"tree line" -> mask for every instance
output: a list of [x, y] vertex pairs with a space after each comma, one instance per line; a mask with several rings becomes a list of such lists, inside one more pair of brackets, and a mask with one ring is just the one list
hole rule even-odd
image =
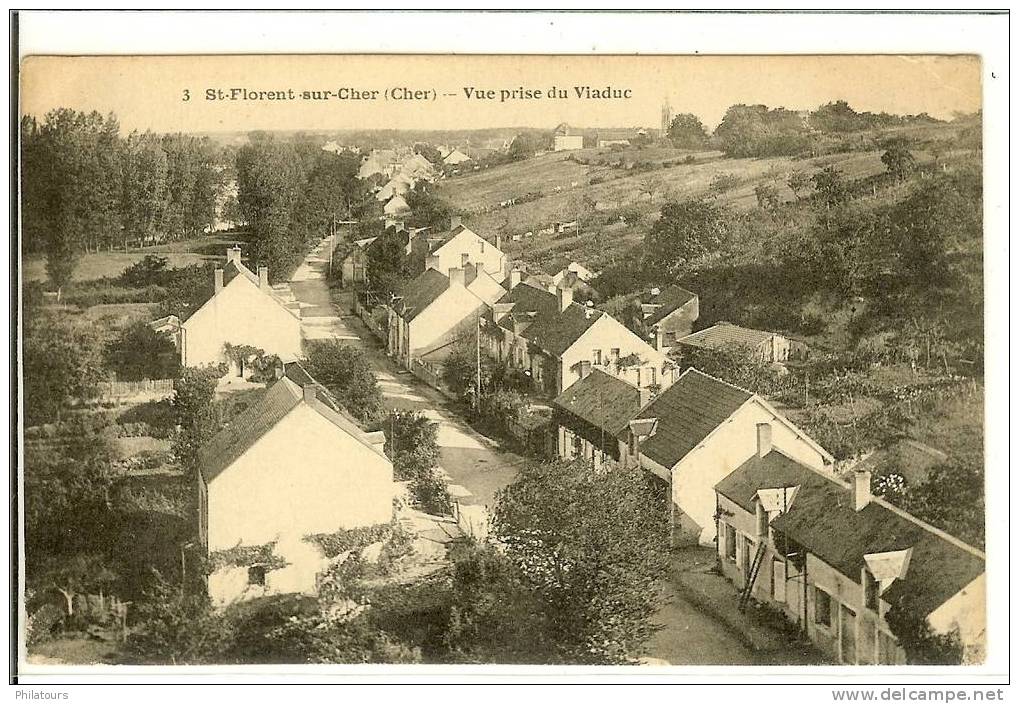
[[21, 121], [21, 194], [24, 252], [46, 254], [48, 278], [58, 290], [70, 281], [81, 254], [154, 241], [182, 239], [200, 234], [213, 224], [224, 183], [224, 166], [219, 148], [207, 137], [134, 131], [123, 138], [116, 116], [61, 108], [48, 112], [41, 120], [27, 115]]

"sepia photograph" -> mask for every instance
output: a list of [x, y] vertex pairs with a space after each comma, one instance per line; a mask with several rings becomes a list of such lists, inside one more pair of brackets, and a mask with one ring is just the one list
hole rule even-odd
[[26, 673], [125, 667], [364, 665], [630, 666], [636, 672], [672, 672], [691, 667], [873, 668], [878, 675], [918, 666], [982, 667], [989, 660], [987, 571], [1007, 570], [1008, 555], [988, 551], [985, 367], [984, 62], [978, 54], [324, 54], [22, 56], [15, 141], [17, 232], [12, 234], [17, 345], [16, 443], [17, 661]]

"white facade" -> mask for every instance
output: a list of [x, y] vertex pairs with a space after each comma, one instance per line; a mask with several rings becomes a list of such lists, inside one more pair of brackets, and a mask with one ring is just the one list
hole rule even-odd
[[[677, 373], [674, 366], [666, 357], [609, 315], [603, 313], [600, 318], [571, 345], [561, 356], [562, 373], [557, 393], [564, 391], [583, 376], [583, 363], [588, 362], [594, 367], [625, 380], [638, 388], [660, 385], [663, 390], [672, 384]], [[616, 360], [632, 355], [637, 354], [643, 362], [638, 365], [617, 369]]]
[[390, 330], [390, 352], [406, 367], [424, 352], [435, 349], [445, 343], [452, 342], [468, 324], [472, 324], [489, 308], [484, 301], [465, 287], [461, 281], [453, 283], [429, 305], [408, 321], [394, 312], [391, 317]]
[[577, 150], [583, 148], [583, 135], [556, 135], [554, 138], [554, 151]]
[[442, 272], [446, 272], [453, 268], [461, 268], [464, 264], [464, 254], [468, 262], [479, 265], [497, 282], [502, 282], [505, 277], [505, 256], [499, 247], [488, 242], [479, 235], [466, 227], [462, 227], [451, 239], [435, 249], [430, 255], [438, 258], [430, 266]]
[[386, 523], [391, 521], [395, 491], [391, 464], [387, 458], [344, 430], [303, 401], [259, 439], [228, 467], [207, 484], [208, 547], [210, 551], [223, 550], [240, 545], [260, 545], [285, 537], [302, 536]]
[[716, 503], [715, 485], [731, 473], [758, 451], [758, 424], [771, 424], [771, 445], [791, 458], [820, 471], [830, 471], [831, 456], [760, 399], [754, 395], [671, 468], [663, 467], [646, 455], [640, 454], [641, 465], [670, 483], [673, 509], [673, 525], [686, 535], [696, 538], [700, 544], [710, 545], [716, 537], [715, 511]]
[[226, 362], [225, 345], [250, 345], [286, 360], [298, 358], [302, 352], [300, 320], [296, 313], [288, 309], [271, 294], [267, 284], [262, 288], [242, 274], [238, 274], [182, 324], [181, 359], [182, 366], [200, 366]]

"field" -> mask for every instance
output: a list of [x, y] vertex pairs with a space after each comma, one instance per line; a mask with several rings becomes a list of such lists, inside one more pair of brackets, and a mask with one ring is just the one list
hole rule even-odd
[[[878, 151], [856, 152], [799, 160], [788, 157], [752, 159], [725, 159], [717, 152], [692, 152], [661, 148], [614, 150], [608, 148], [549, 153], [516, 163], [499, 166], [443, 182], [440, 193], [446, 201], [468, 213], [467, 223], [483, 235], [502, 234], [504, 251], [511, 257], [544, 264], [552, 271], [576, 253], [582, 253], [581, 263], [594, 268], [640, 241], [648, 224], [624, 225], [616, 211], [634, 207], [648, 211], [656, 210], [664, 200], [716, 195], [718, 201], [743, 212], [757, 206], [754, 188], [761, 183], [774, 183], [782, 200], [794, 200], [794, 195], [784, 183], [789, 173], [797, 170], [809, 175], [833, 163], [850, 179], [866, 178], [885, 171]], [[568, 222], [579, 220], [581, 231], [558, 236], [538, 233], [556, 222]], [[730, 181], [726, 191], [713, 191], [712, 182], [720, 176]], [[644, 188], [650, 179], [660, 182], [652, 199]], [[512, 235], [534, 234], [514, 243]], [[504, 206], [504, 202], [516, 198], [526, 201]]]
[[[149, 255], [156, 255], [167, 258], [169, 267], [180, 267], [223, 259], [226, 249], [236, 242], [244, 242], [245, 234], [217, 233], [209, 236], [138, 248], [82, 254], [74, 271], [73, 280], [84, 281], [102, 278], [115, 278], [128, 267]], [[22, 260], [22, 278], [26, 282], [47, 280], [45, 258], [40, 255], [25, 255]]]

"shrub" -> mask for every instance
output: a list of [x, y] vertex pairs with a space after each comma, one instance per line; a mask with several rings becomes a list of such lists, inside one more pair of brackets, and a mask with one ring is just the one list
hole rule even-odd
[[179, 371], [179, 357], [172, 341], [165, 335], [156, 331], [145, 322], [139, 321], [128, 326], [118, 336], [107, 345], [106, 354], [108, 367], [123, 381], [139, 381], [145, 379], [166, 379], [175, 377]]

